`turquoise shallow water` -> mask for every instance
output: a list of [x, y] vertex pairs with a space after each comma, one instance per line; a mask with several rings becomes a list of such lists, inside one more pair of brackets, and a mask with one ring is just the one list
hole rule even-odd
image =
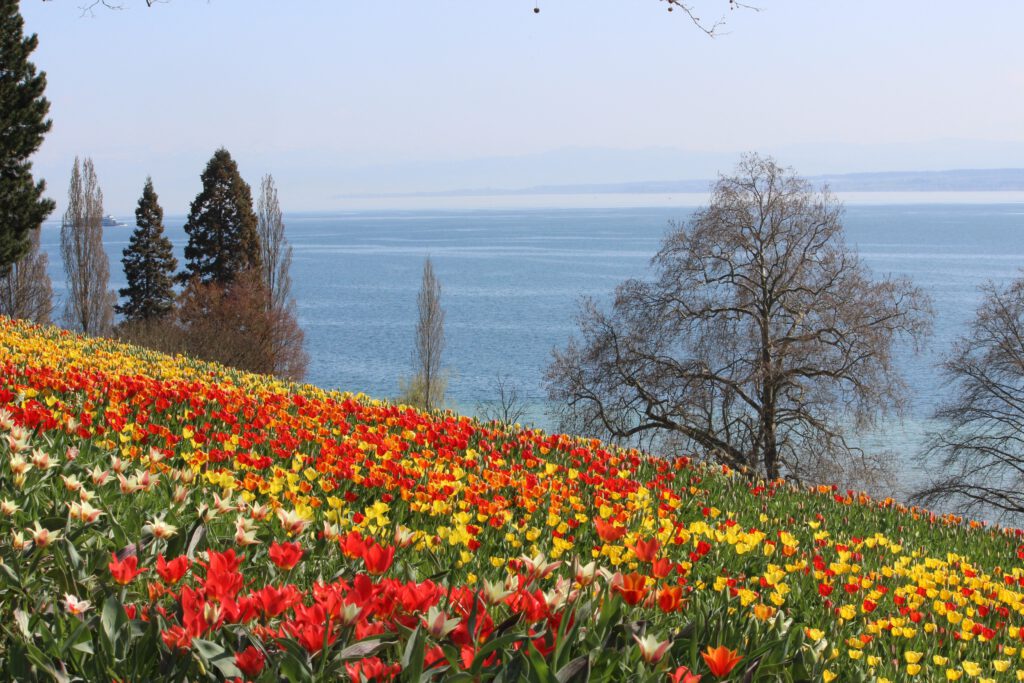
[[[492, 397], [498, 372], [520, 385], [536, 423], [547, 427], [542, 377], [553, 347], [563, 345], [573, 329], [573, 316], [579, 296], [607, 297], [621, 280], [643, 274], [671, 220], [685, 220], [690, 210], [672, 208], [362, 212], [286, 215], [287, 233], [295, 249], [292, 273], [295, 293], [312, 360], [307, 380], [318, 385], [385, 397], [397, 394], [399, 377], [410, 372], [416, 294], [424, 256], [431, 255], [442, 286], [448, 344], [444, 360], [451, 370], [450, 399], [463, 412]], [[937, 315], [933, 342], [923, 355], [901, 358], [916, 398], [908, 421], [887, 425], [877, 439], [905, 455], [917, 449], [932, 409], [944, 392], [933, 364], [962, 330], [979, 300], [976, 287], [987, 279], [1007, 282], [1024, 268], [1024, 204], [919, 204], [847, 207], [845, 219], [848, 240], [874, 272], [908, 276], [933, 295]], [[106, 235], [114, 288], [124, 286], [119, 260], [132, 228], [107, 228]], [[49, 253], [56, 294], [64, 294], [56, 223], [44, 227], [43, 244]], [[166, 221], [180, 259], [185, 240], [182, 216]]]

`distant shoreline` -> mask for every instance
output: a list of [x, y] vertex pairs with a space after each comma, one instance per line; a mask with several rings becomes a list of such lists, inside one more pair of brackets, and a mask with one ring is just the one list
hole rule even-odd
[[[367, 197], [338, 200], [337, 210], [353, 211], [480, 210], [576, 209], [655, 208], [669, 207], [690, 208], [706, 205], [711, 197], [709, 192], [690, 192], [686, 193], [591, 193], [569, 194], [510, 194], [461, 196], [455, 195]], [[1016, 191], [966, 191], [835, 192], [837, 199], [848, 205], [949, 204], [1024, 204], [1024, 190]]]
[[[536, 210], [682, 208], [694, 208], [707, 205], [710, 199], [710, 192], [684, 193], [591, 193], [569, 194], [514, 194], [462, 196], [452, 195], [418, 195], [355, 197], [335, 200], [335, 206], [312, 209], [285, 211], [285, 218], [292, 216], [335, 214], [339, 212], [438, 211]], [[930, 191], [834, 192], [836, 198], [848, 205], [866, 206], [921, 205], [1024, 204], [1024, 190], [1016, 191]], [[112, 229], [124, 229], [129, 232], [135, 226], [132, 212], [114, 212], [125, 224]], [[51, 216], [43, 223], [48, 227], [60, 226], [60, 218]], [[185, 215], [170, 213], [165, 216], [166, 220], [184, 220]]]

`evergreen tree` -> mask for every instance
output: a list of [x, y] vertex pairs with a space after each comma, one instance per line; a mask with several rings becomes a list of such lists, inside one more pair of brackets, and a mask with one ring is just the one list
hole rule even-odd
[[237, 165], [227, 150], [223, 148], [216, 151], [201, 175], [203, 189], [192, 203], [188, 219], [184, 227], [189, 239], [184, 253], [186, 261], [185, 271], [178, 276], [183, 282], [195, 279], [204, 284], [228, 285], [243, 271], [260, 268], [260, 245], [250, 186], [240, 177]]
[[46, 183], [33, 181], [29, 157], [37, 150], [52, 122], [46, 118], [50, 104], [43, 95], [46, 83], [45, 74], [37, 71], [28, 58], [38, 43], [36, 36], [23, 37], [23, 23], [17, 0], [0, 0], [0, 276], [5, 275], [11, 266], [30, 250], [30, 232], [39, 229], [42, 222], [54, 209], [54, 201], [42, 197]]
[[172, 309], [174, 302], [173, 280], [177, 262], [173, 254], [171, 241], [164, 235], [163, 213], [151, 179], [147, 177], [143, 192], [135, 212], [137, 227], [124, 251], [122, 260], [128, 286], [118, 291], [126, 301], [115, 309], [129, 321], [145, 321], [162, 317]]

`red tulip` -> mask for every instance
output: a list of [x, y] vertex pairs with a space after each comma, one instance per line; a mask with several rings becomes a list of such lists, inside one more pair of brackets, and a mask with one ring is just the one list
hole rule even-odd
[[363, 554], [363, 558], [367, 571], [372, 575], [380, 575], [385, 573], [390, 567], [393, 561], [395, 550], [393, 546], [383, 547], [375, 543], [372, 543], [365, 548]]
[[271, 544], [268, 553], [271, 560], [277, 567], [286, 570], [291, 570], [296, 566], [304, 554], [300, 544], [296, 542], [275, 543]]
[[371, 657], [344, 664], [346, 671], [352, 681], [359, 681], [364, 680], [379, 683], [391, 680], [401, 672], [401, 665], [396, 663], [387, 666], [378, 657]]
[[660, 579], [668, 576], [672, 572], [675, 567], [674, 563], [669, 558], [660, 558], [652, 563], [651, 573], [653, 577]]
[[162, 554], [158, 556], [156, 564], [156, 570], [161, 579], [167, 584], [172, 585], [180, 581], [190, 566], [190, 560], [185, 556], [180, 556], [168, 562], [165, 559]]
[[679, 666], [672, 672], [667, 674], [668, 680], [674, 683], [700, 683], [701, 677], [702, 676], [694, 674], [685, 666]]
[[107, 565], [114, 580], [121, 585], [125, 585], [129, 583], [137, 576], [148, 569], [138, 569], [138, 557], [134, 555], [128, 556], [123, 560], [117, 561], [116, 554], [112, 554], [112, 561]]
[[253, 646], [250, 646], [243, 651], [236, 653], [234, 658], [237, 668], [248, 677], [257, 677], [262, 671], [265, 664], [265, 657], [262, 652]]
[[172, 651], [181, 650], [186, 650], [190, 649], [192, 637], [180, 626], [174, 626], [161, 633], [161, 638], [167, 647]]
[[363, 537], [358, 531], [353, 530], [343, 537], [339, 539], [339, 544], [344, 555], [350, 558], [361, 558], [366, 547]]

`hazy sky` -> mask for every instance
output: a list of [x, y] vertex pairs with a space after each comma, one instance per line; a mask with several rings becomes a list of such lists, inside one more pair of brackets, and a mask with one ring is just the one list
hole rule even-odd
[[36, 158], [36, 172], [47, 179], [51, 196], [62, 204], [74, 155], [93, 157], [109, 211], [127, 216], [151, 173], [167, 213], [183, 214], [199, 188], [199, 174], [216, 147], [227, 146], [254, 187], [263, 173], [274, 173], [286, 211], [343, 208], [352, 193], [712, 177], [746, 149], [772, 153], [802, 173], [1024, 166], [1024, 1], [959, 2], [952, 0], [752, 0], [762, 11], [727, 11], [727, 0], [693, 0], [707, 20], [726, 14], [728, 33], [710, 40], [658, 0], [540, 0], [541, 14], [533, 14], [534, 0], [172, 0], [147, 9], [143, 0], [122, 0], [127, 9], [81, 14], [82, 0], [21, 0], [28, 30], [40, 34], [34, 62], [47, 72], [54, 127]]

